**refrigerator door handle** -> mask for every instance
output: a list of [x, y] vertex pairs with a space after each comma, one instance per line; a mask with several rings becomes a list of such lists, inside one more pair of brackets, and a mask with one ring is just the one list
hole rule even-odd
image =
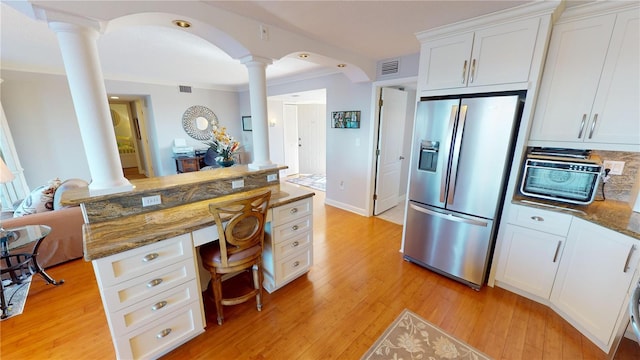
[[455, 193], [456, 182], [457, 176], [458, 162], [460, 157], [460, 152], [462, 139], [462, 135], [466, 118], [467, 111], [468, 105], [463, 105], [460, 110], [459, 122], [457, 127], [456, 134], [454, 139], [455, 145], [453, 151], [453, 158], [451, 164], [451, 168], [448, 189], [447, 204], [453, 204]]
[[[444, 146], [445, 152], [444, 150], [443, 157], [444, 161], [447, 161], [449, 157], [449, 150], [451, 146], [453, 139], [453, 131], [458, 111], [458, 105], [452, 105], [451, 110], [447, 133], [448, 135]], [[440, 202], [443, 203], [445, 202], [447, 178], [448, 172], [448, 168], [449, 164], [446, 162], [446, 167], [442, 169], [441, 179], [440, 184]]]
[[459, 217], [452, 214], [451, 213], [445, 214], [437, 212], [411, 204], [410, 203], [410, 207], [415, 210], [420, 212], [447, 220], [452, 221], [470, 224], [472, 225], [485, 227], [489, 226], [487, 222], [470, 219]]

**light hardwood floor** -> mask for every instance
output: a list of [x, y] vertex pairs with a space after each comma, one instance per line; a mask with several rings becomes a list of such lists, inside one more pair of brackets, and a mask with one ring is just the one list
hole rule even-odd
[[[166, 355], [165, 359], [358, 359], [402, 310], [407, 307], [446, 331], [496, 359], [605, 359], [605, 355], [570, 325], [546, 307], [499, 288], [485, 287], [479, 292], [402, 260], [399, 250], [402, 227], [380, 219], [364, 217], [324, 205], [323, 193], [319, 191], [314, 200], [314, 265], [309, 273], [272, 294], [265, 293], [263, 311], [257, 312], [253, 301], [225, 308], [225, 322], [221, 327], [216, 324], [214, 315], [209, 317], [205, 333]], [[80, 259], [49, 269], [50, 275], [67, 280], [64, 285], [57, 287], [46, 285], [40, 278], [34, 279], [23, 314], [0, 323], [1, 338], [0, 359], [113, 359], [115, 355], [91, 264]], [[640, 359], [640, 352], [636, 343], [625, 341], [617, 359]]]

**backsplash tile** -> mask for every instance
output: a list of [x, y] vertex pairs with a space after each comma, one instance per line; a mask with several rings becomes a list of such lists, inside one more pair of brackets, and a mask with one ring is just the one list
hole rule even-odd
[[[632, 201], [632, 192], [635, 183], [640, 175], [640, 153], [636, 152], [605, 151], [599, 150], [593, 150], [592, 154], [599, 156], [603, 160], [624, 161], [625, 163], [622, 175], [613, 175], [604, 186], [604, 192], [606, 199], [628, 202]], [[602, 183], [596, 195], [596, 199], [602, 199]]]

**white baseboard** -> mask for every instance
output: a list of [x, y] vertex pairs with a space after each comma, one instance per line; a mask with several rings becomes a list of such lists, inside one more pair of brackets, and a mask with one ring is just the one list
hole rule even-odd
[[350, 205], [336, 201], [326, 198], [325, 199], [325, 204], [329, 205], [348, 211], [355, 213], [362, 216], [368, 217], [367, 211], [365, 209], [354, 207]]

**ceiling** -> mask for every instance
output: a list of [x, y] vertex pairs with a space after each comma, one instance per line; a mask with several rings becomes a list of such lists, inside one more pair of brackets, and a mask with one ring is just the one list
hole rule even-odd
[[[388, 0], [384, 1], [202, 1], [208, 11], [226, 11], [259, 21], [272, 29], [281, 29], [339, 49], [352, 52], [372, 61], [377, 61], [419, 52], [419, 44], [415, 36], [417, 32], [520, 5], [531, 1], [403, 1]], [[235, 90], [247, 88], [248, 76], [245, 66], [206, 40], [186, 32], [164, 26], [135, 25], [102, 34], [98, 40], [98, 49], [104, 77], [108, 79]], [[19, 70], [64, 74], [63, 64], [56, 37], [45, 22], [33, 19], [16, 10], [24, 6], [25, 0], [12, 1], [0, 0], [0, 69]], [[292, 55], [274, 61], [267, 69], [268, 84], [289, 79], [338, 72], [336, 68], [302, 60]], [[135, 2], [87, 0], [71, 2], [36, 2], [79, 15], [96, 19], [98, 5], [114, 7], [121, 13], [135, 12]]]

